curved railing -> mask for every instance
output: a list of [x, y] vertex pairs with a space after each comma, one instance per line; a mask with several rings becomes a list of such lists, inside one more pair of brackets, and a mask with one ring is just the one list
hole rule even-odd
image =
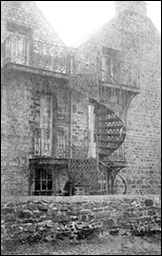
[[[109, 165], [105, 163], [100, 160], [99, 159], [99, 164], [100, 164], [105, 168], [100, 168], [100, 171], [103, 172], [105, 172], [103, 173], [109, 175], [109, 176], [112, 180], [112, 186], [109, 187], [109, 191], [110, 190], [113, 195], [114, 193], [114, 182], [117, 176], [119, 177], [124, 185], [124, 190], [123, 194], [126, 194], [127, 190], [127, 185], [126, 181], [119, 173], [119, 172], [123, 167], [120, 169], [116, 171]], [[107, 169], [110, 171], [105, 170]], [[110, 174], [113, 173], [113, 175]]]
[[33, 39], [30, 38], [30, 39], [22, 35], [12, 34], [10, 34], [4, 41], [1, 46], [2, 50], [1, 49], [2, 55], [2, 68], [5, 64], [9, 63], [13, 63], [30, 67], [34, 68], [43, 69], [49, 71], [57, 72], [67, 74], [69, 73], [69, 58], [66, 48], [61, 46], [51, 43]]
[[90, 74], [97, 75], [97, 77], [94, 77], [98, 79], [97, 83], [104, 84], [102, 83], [116, 84], [121, 86], [125, 86], [124, 85], [128, 87], [139, 88], [139, 73], [138, 66], [135, 64], [121, 60], [116, 63], [115, 64], [111, 69], [110, 66], [108, 70], [103, 67], [102, 62], [97, 59], [89, 59], [84, 57], [72, 56], [71, 57], [71, 63], [70, 70], [71, 74], [76, 75], [83, 75]]

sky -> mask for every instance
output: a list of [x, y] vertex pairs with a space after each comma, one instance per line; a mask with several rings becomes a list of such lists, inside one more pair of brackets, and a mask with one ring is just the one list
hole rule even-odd
[[[115, 16], [115, 8], [114, 1], [35, 1], [39, 8], [42, 12], [48, 21], [58, 34], [63, 41], [64, 41], [67, 46], [71, 46], [75, 43], [81, 40], [89, 34], [93, 32], [103, 24], [108, 21]], [[145, 1], [149, 4], [148, 7], [148, 11], [147, 13], [159, 31], [161, 33], [161, 1]]]

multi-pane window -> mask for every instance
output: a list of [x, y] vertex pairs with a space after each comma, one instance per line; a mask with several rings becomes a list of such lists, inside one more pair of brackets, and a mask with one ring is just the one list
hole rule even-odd
[[37, 113], [37, 118], [39, 121], [39, 129], [38, 127], [35, 131], [35, 155], [42, 156], [51, 156], [52, 150], [52, 122], [53, 118], [52, 107], [52, 97], [47, 95], [40, 97], [40, 112]]
[[39, 169], [35, 170], [35, 190], [34, 194], [37, 195], [51, 195], [53, 191], [53, 187], [52, 172], [50, 169]]

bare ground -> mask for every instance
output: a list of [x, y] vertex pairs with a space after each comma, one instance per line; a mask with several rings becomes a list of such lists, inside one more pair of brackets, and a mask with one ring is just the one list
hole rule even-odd
[[51, 243], [47, 242], [37, 243], [31, 245], [27, 244], [19, 245], [14, 247], [8, 248], [0, 253], [3, 255], [161, 255], [161, 235], [153, 235], [149, 237], [125, 236], [112, 236], [108, 234], [104, 233], [98, 237], [95, 237], [77, 242], [71, 242], [64, 240], [57, 242]]

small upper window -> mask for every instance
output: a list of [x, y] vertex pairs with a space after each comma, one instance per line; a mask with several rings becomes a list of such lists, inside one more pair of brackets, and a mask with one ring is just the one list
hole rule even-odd
[[7, 30], [12, 33], [23, 35], [27, 37], [31, 37], [31, 29], [27, 27], [13, 23], [9, 22], [7, 24]]
[[118, 50], [105, 47], [103, 47], [102, 50], [102, 66], [103, 74], [102, 79], [104, 82], [108, 82], [111, 83], [115, 81], [111, 78], [113, 78], [117, 80], [119, 71], [119, 65], [120, 51]]
[[116, 59], [115, 60], [119, 58], [119, 54], [121, 52], [118, 50], [106, 47], [102, 47], [102, 52], [103, 56], [108, 57], [112, 59]]

